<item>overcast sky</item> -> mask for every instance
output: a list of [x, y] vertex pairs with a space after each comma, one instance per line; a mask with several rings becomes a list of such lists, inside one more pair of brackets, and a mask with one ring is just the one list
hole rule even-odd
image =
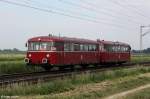
[[[129, 43], [132, 47], [132, 49], [139, 49], [140, 25], [150, 25], [150, 0], [0, 0], [0, 49], [13, 48], [17, 48], [22, 50], [26, 50], [25, 45], [26, 41], [30, 38], [36, 36], [44, 36], [50, 33], [55, 35], [59, 35], [59, 33], [63, 36], [82, 38], [85, 38], [93, 40], [99, 39], [104, 40], [119, 41]], [[143, 39], [143, 47], [145, 48], [150, 47], [150, 34], [147, 34]], [[32, 8], [19, 6], [12, 4], [8, 3], [8, 2], [26, 5], [46, 10], [46, 11], [40, 11]], [[145, 27], [144, 32], [149, 31]], [[47, 11], [54, 11], [52, 12], [45, 12]]]

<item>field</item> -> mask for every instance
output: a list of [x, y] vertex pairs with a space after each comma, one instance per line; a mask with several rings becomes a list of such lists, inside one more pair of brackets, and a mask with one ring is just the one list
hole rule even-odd
[[40, 70], [41, 70], [43, 69], [37, 67], [31, 66], [33, 67], [27, 67], [24, 62], [24, 60], [25, 54], [0, 54], [0, 74], [4, 74], [19, 73], [28, 72], [32, 72]]
[[[117, 70], [111, 70], [95, 74], [86, 74], [74, 76], [73, 77], [69, 79], [67, 78], [63, 80], [57, 80], [44, 83], [39, 82], [38, 84], [34, 85], [30, 85], [26, 84], [20, 85], [15, 84], [13, 87], [9, 87], [2, 89], [0, 89], [0, 96], [18, 96], [20, 97], [16, 99], [26, 99], [27, 95], [30, 99], [31, 98], [48, 99], [77, 99], [84, 99], [107, 98], [111, 97], [116, 94], [118, 93], [127, 91], [150, 83], [150, 67], [144, 67], [136, 66], [138, 67], [127, 69], [123, 69], [121, 68]], [[3, 74], [19, 73], [26, 72], [40, 71], [44, 69], [37, 67], [27, 67], [23, 61], [23, 60], [25, 56], [24, 54], [0, 54], [0, 75]], [[149, 92], [149, 88], [145, 88], [147, 89], [141, 90], [139, 91], [126, 96], [121, 98], [125, 99], [141, 99], [137, 97], [150, 97]], [[131, 59], [131, 62], [133, 62], [150, 61], [150, 55], [143, 55], [142, 58], [138, 55], [134, 55]]]
[[131, 60], [131, 62], [137, 62], [135, 63], [139, 62], [143, 62], [147, 61], [145, 62], [150, 61], [150, 54], [143, 54], [142, 56], [140, 55], [132, 55]]

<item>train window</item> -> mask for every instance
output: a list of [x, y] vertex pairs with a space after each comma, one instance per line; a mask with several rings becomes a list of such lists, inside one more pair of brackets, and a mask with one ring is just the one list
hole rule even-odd
[[125, 52], [126, 51], [124, 46], [122, 46], [122, 52]]
[[89, 51], [92, 51], [92, 45], [89, 45]]
[[106, 51], [104, 49], [104, 45], [102, 45], [101, 48], [102, 51]]
[[57, 51], [62, 51], [63, 49], [63, 42], [55, 42], [54, 45], [55, 46]]
[[68, 43], [64, 43], [64, 51], [70, 51], [70, 44]]
[[74, 44], [72, 43], [70, 43], [70, 51], [74, 51]]
[[121, 47], [119, 45], [117, 48], [118, 53], [119, 52], [121, 51]]
[[88, 45], [84, 44], [84, 51], [88, 51]]
[[89, 45], [89, 51], [96, 51], [96, 45]]
[[110, 52], [110, 45], [105, 45], [104, 48], [107, 52]]
[[96, 51], [96, 45], [93, 45], [92, 50], [95, 51]]
[[80, 45], [78, 44], [74, 44], [74, 51], [80, 51]]
[[123, 48], [125, 47], [121, 46], [120, 47], [120, 52], [123, 52]]
[[80, 44], [80, 51], [84, 51], [84, 45], [82, 44]]
[[130, 46], [126, 48], [128, 49], [125, 51], [130, 52], [131, 49]]
[[46, 51], [50, 50], [51, 47], [53, 47], [53, 42], [29, 42], [28, 50], [33, 51], [38, 51], [39, 50]]
[[48, 50], [49, 46], [48, 48], [48, 43], [41, 43], [40, 46], [40, 50]]
[[99, 51], [102, 51], [102, 45], [99, 45]]
[[116, 50], [116, 46], [112, 46], [112, 51], [115, 52]]

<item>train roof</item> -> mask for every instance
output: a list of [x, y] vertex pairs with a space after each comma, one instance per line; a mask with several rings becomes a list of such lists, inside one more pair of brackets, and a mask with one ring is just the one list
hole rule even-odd
[[102, 41], [98, 41], [101, 43], [111, 45], [119, 45], [130, 46], [129, 44], [121, 42], [116, 41], [116, 42], [111, 41], [107, 41], [101, 40]]
[[65, 42], [80, 43], [85, 43], [94, 44], [98, 44], [98, 42], [93, 40], [84, 39], [76, 38], [63, 37], [51, 36], [38, 36], [40, 37], [35, 37], [28, 40], [29, 42], [33, 42], [40, 41], [47, 42], [53, 41], [56, 42], [54, 41], [58, 42], [56, 41]]
[[77, 43], [81, 43], [96, 44], [101, 43], [111, 45], [118, 45], [131, 46], [129, 44], [120, 42], [116, 41], [118, 42], [107, 41], [103, 40], [97, 40], [97, 41], [85, 39], [77, 38], [64, 37], [50, 36], [37, 36], [39, 37], [34, 37], [28, 40], [30, 42], [35, 42], [39, 41], [48, 42], [52, 41], [57, 42], [57, 41], [60, 42], [68, 42]]

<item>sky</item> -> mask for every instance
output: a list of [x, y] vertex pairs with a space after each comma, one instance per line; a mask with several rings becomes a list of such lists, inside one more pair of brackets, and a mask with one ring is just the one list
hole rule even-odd
[[[114, 41], [118, 41], [127, 43], [131, 45], [132, 49], [139, 49], [140, 28], [141, 24], [146, 26], [150, 24], [150, 0], [0, 0], [0, 49], [17, 48], [21, 50], [26, 50], [25, 45], [28, 39], [37, 36], [46, 36], [49, 34], [65, 36], [70, 37], [82, 38], [94, 40], [98, 39], [105, 40]], [[143, 37], [143, 49], [150, 47], [150, 33]], [[149, 31], [149, 28], [143, 28], [143, 33]], [[18, 5], [14, 5], [17, 3]]]

